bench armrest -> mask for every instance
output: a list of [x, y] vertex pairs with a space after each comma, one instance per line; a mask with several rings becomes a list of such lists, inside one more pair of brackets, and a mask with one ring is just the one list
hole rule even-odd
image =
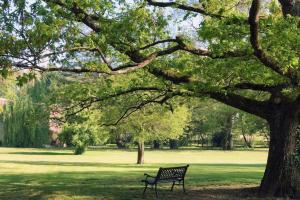
[[146, 173], [144, 174], [145, 178], [146, 179], [142, 180], [142, 182], [146, 182], [149, 177], [152, 178], [156, 179], [155, 178], [157, 177], [153, 176], [150, 175]]
[[146, 176], [146, 178], [148, 177], [157, 178], [154, 176], [150, 175], [146, 173], [144, 173], [144, 176]]

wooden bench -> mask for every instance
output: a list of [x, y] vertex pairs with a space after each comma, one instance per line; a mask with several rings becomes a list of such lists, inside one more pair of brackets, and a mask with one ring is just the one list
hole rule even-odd
[[189, 165], [177, 167], [164, 168], [160, 167], [156, 176], [152, 176], [148, 174], [144, 173], [145, 179], [141, 181], [145, 183], [145, 187], [143, 191], [143, 196], [144, 196], [149, 184], [153, 189], [153, 185], [154, 187], [156, 196], [158, 199], [157, 184], [160, 183], [172, 183], [171, 191], [173, 191], [174, 185], [182, 185], [184, 193], [186, 193], [184, 184], [184, 180], [187, 169], [189, 166]]

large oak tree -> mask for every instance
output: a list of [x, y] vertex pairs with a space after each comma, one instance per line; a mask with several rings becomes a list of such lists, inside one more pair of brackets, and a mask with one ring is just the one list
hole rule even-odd
[[[299, 190], [293, 181], [294, 174], [300, 171], [293, 166], [293, 154], [295, 150], [300, 109], [299, 80], [300, 33], [299, 28], [300, 0], [265, 1], [257, 0], [224, 0], [183, 1], [123, 0], [108, 1], [104, 0], [47, 0], [26, 2], [22, 0], [12, 2], [7, 0], [1, 3], [1, 27], [0, 40], [1, 72], [4, 76], [10, 70], [24, 68], [32, 71], [59, 71], [81, 73], [93, 72], [110, 81], [118, 78], [106, 78], [113, 75], [125, 76], [129, 73], [137, 73], [141, 78], [128, 81], [133, 83], [115, 89], [107, 87], [96, 95], [79, 99], [80, 103], [76, 104], [79, 111], [94, 103], [126, 94], [146, 93], [147, 97], [139, 105], [144, 106], [150, 103], [166, 104], [175, 96], [189, 98], [206, 96], [233, 107], [266, 119], [270, 127], [270, 146], [266, 170], [259, 189], [261, 194], [275, 196], [298, 195]], [[33, 76], [23, 76], [18, 78], [21, 83]], [[195, 21], [201, 24], [195, 26]]]

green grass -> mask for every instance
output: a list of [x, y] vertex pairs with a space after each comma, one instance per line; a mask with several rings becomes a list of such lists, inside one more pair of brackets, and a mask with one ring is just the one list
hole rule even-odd
[[[145, 160], [147, 164], [141, 166], [135, 165], [136, 151], [100, 150], [88, 151], [85, 155], [77, 156], [73, 155], [71, 150], [24, 149], [10, 148], [0, 148], [0, 199], [141, 199], [141, 194], [143, 186], [140, 181], [143, 177], [144, 172], [156, 174], [158, 167], [175, 166], [186, 164], [190, 164], [186, 178], [187, 189], [190, 195], [184, 195], [179, 188], [173, 192], [166, 191], [171, 187], [167, 185], [160, 186], [160, 194], [162, 199], [213, 199], [222, 196], [226, 199], [223, 193], [226, 192], [230, 195], [234, 195], [237, 188], [258, 186], [264, 171], [267, 153], [265, 150], [255, 151], [232, 151], [228, 152], [218, 151], [179, 150], [175, 151], [166, 150], [162, 151], [146, 151], [145, 156]], [[147, 199], [154, 199], [153, 191], [148, 191]]]

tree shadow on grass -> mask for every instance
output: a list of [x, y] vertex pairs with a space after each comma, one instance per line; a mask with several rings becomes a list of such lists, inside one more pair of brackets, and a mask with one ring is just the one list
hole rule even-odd
[[[49, 165], [72, 166], [78, 167], [87, 166], [99, 167], [99, 170], [87, 171], [82, 168], [80, 172], [76, 171], [68, 171], [45, 173], [0, 174], [0, 199], [71, 199], [86, 199], [131, 200], [142, 199], [143, 184], [139, 181], [143, 178], [143, 172], [148, 172], [155, 174], [160, 164], [139, 166], [127, 164], [78, 163], [35, 161], [26, 162], [20, 161], [1, 161], [1, 163], [9, 163], [22, 165], [27, 164], [34, 166]], [[225, 164], [192, 164], [187, 174], [186, 187], [188, 191], [188, 195], [184, 194], [179, 186], [174, 192], [170, 192], [170, 184], [159, 185], [159, 193], [160, 199], [184, 200], [205, 199], [257, 199], [253, 197], [253, 190], [245, 192], [242, 188], [248, 183], [252, 185], [256, 185], [252, 183], [258, 183], [263, 173], [258, 173], [256, 169], [263, 169], [265, 165], [247, 165]], [[153, 191], [148, 191], [145, 199], [155, 199]], [[229, 185], [236, 185], [235, 189]], [[162, 166], [170, 166], [165, 164]]]
[[[127, 164], [117, 164], [113, 163], [89, 162], [75, 162], [55, 161], [18, 161], [0, 160], [0, 165], [1, 163], [12, 164], [18, 164], [23, 165], [23, 164], [27, 165], [38, 166], [43, 166], [54, 165], [65, 166], [84, 167], [100, 167], [119, 168], [130, 168], [141, 169], [146, 167], [147, 169], [151, 168], [156, 169], [158, 168], [159, 164], [152, 165], [147, 165]], [[0, 168], [0, 172], [1, 174], [1, 170]]]
[[[24, 200], [31, 199], [96, 199], [119, 200], [132, 200], [143, 199], [142, 193], [143, 187], [134, 173], [126, 173], [107, 172], [104, 174], [100, 174], [97, 172], [86, 172], [82, 173], [62, 173], [40, 174], [8, 175], [1, 176], [0, 187], [0, 199], [20, 199]], [[229, 199], [236, 200], [241, 199], [262, 200], [266, 198], [256, 198], [255, 188], [243, 185], [227, 186], [220, 186], [216, 185], [206, 186], [187, 186], [187, 194], [183, 194], [181, 187], [176, 187], [172, 193], [170, 190], [170, 184], [166, 184], [162, 185], [159, 185], [159, 195], [160, 199], [185, 200], [207, 199], [212, 200], [225, 200]], [[150, 200], [155, 199], [154, 191], [148, 190], [144, 199]]]
[[10, 152], [6, 154], [24, 155], [74, 155], [74, 153], [70, 152], [56, 152], [50, 151], [52, 152], [48, 151], [50, 152], [46, 151], [42, 151], [38, 152]]
[[[264, 164], [190, 164], [188, 171], [187, 176], [189, 183], [193, 185], [218, 184], [233, 184], [239, 183], [248, 184], [258, 184], [262, 177], [265, 166]], [[52, 166], [70, 167], [77, 170], [84, 171], [90, 167], [93, 167], [93, 173], [97, 176], [101, 174], [107, 175], [108, 172], [120, 173], [120, 176], [115, 177], [113, 174], [111, 177], [113, 179], [120, 179], [120, 177], [127, 176], [128, 173], [133, 173], [139, 178], [138, 182], [143, 178], [143, 174], [147, 173], [155, 175], [160, 167], [170, 167], [183, 165], [185, 164], [152, 164], [148, 165], [124, 164], [95, 163], [87, 162], [64, 162], [56, 161], [58, 162], [48, 161], [0, 161], [0, 163], [9, 164], [16, 164], [21, 166], [23, 165], [28, 165], [34, 167]], [[61, 171], [67, 171], [66, 173], [73, 174], [66, 168], [62, 168]], [[29, 166], [22, 166], [27, 167]], [[1, 174], [1, 168], [0, 171]]]
[[102, 167], [100, 166], [107, 167], [122, 167], [127, 168], [125, 167], [132, 168], [132, 167], [139, 168], [145, 168], [143, 167], [149, 168], [153, 168], [157, 169], [159, 167], [166, 167], [181, 166], [186, 165], [188, 164], [192, 166], [213, 167], [224, 167], [240, 168], [238, 167], [245, 168], [243, 167], [252, 168], [264, 168], [266, 164], [244, 164], [228, 163], [222, 164], [224, 163], [219, 163], [215, 164], [211, 163], [204, 164], [194, 163], [196, 164], [190, 163], [175, 163], [170, 164], [162, 163], [155, 163], [139, 165], [135, 164], [120, 164], [116, 163], [88, 162], [75, 162], [55, 161], [20, 161], [0, 160], [0, 163], [12, 163], [17, 164], [38, 165], [50, 165], [71, 166], [96, 166]]

